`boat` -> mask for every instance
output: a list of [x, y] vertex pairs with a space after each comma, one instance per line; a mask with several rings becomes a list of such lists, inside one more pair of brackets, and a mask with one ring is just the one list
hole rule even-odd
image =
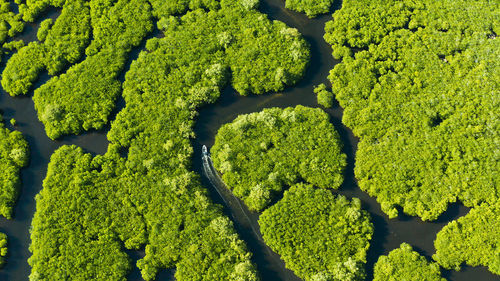
[[203, 157], [207, 157], [208, 155], [208, 150], [205, 144], [204, 146], [203, 144], [202, 149], [202, 155]]

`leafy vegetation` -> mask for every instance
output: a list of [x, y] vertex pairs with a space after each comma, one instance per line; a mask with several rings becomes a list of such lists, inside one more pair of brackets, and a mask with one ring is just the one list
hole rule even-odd
[[325, 14], [329, 12], [331, 7], [335, 0], [286, 0], [285, 8], [286, 8], [300, 12], [305, 12], [308, 17], [313, 18], [321, 14]]
[[408, 244], [402, 242], [400, 248], [393, 250], [386, 256], [380, 256], [374, 268], [374, 281], [389, 281], [412, 280], [439, 281], [443, 281], [447, 280], [440, 276], [440, 268], [436, 263], [428, 262], [426, 258], [413, 251], [413, 248]]
[[439, 264], [448, 269], [454, 269], [459, 270], [462, 262], [472, 266], [487, 266], [492, 273], [500, 275], [500, 231], [500, 201], [490, 205], [486, 203], [472, 209], [469, 214], [456, 220], [451, 222], [438, 233], [434, 244], [436, 249], [436, 253], [433, 257]]
[[243, 200], [250, 209], [260, 211], [269, 205], [273, 198], [282, 191], [284, 187], [293, 185], [301, 180], [322, 188], [338, 188], [344, 179], [342, 173], [346, 163], [346, 156], [341, 151], [341, 144], [338, 134], [333, 126], [329, 121], [328, 115], [320, 109], [298, 106], [294, 108], [288, 108], [284, 109], [276, 108], [265, 109], [261, 112], [238, 116], [234, 121], [221, 127], [216, 136], [214, 145], [211, 150], [215, 168], [222, 173], [222, 177], [225, 182], [233, 191], [235, 195]]
[[9, 38], [12, 38], [16, 35], [23, 31], [25, 23], [21, 20], [21, 15], [15, 13], [11, 10], [10, 1], [4, 0], [0, 0], [0, 45], [3, 47], [0, 51], [0, 57], [9, 50], [13, 50], [13, 47], [18, 47], [19, 41], [16, 42], [14, 41], [7, 42]]
[[0, 232], [0, 268], [2, 268], [5, 264], [5, 259], [8, 253], [8, 244], [7, 235], [3, 233]]
[[344, 196], [332, 194], [331, 190], [315, 189], [311, 185], [297, 184], [285, 192], [282, 200], [265, 210], [260, 217], [259, 222], [264, 240], [267, 244], [283, 258], [287, 267], [294, 271], [299, 277], [307, 281], [312, 280], [334, 280], [343, 281], [364, 280], [365, 275], [363, 266], [366, 261], [366, 255], [373, 232], [369, 214], [361, 209], [361, 203], [359, 199], [348, 200]]
[[326, 85], [322, 83], [315, 88], [313, 92], [317, 94], [317, 100], [318, 104], [319, 104], [326, 108], [330, 108], [333, 106], [334, 96], [332, 92], [327, 90]]
[[29, 156], [28, 144], [25, 140], [20, 132], [16, 131], [11, 131], [4, 126], [3, 122], [0, 122], [0, 215], [10, 219], [12, 218], [13, 209], [19, 193], [20, 183], [21, 185], [19, 174], [20, 169], [28, 164]]
[[11, 10], [10, 1], [4, 0], [0, 0], [0, 44], [4, 44], [8, 38], [11, 38], [23, 31], [24, 27], [24, 23], [21, 19], [21, 15], [15, 13]]
[[[199, 182], [198, 176], [191, 171], [193, 126], [198, 107], [213, 102], [219, 97], [221, 89], [232, 79], [233, 86], [242, 93], [258, 93], [280, 89], [302, 76], [309, 56], [307, 46], [298, 33], [279, 22], [272, 22], [250, 6], [242, 4], [249, 2], [222, 1], [217, 5], [191, 11], [180, 17], [162, 16], [170, 11], [159, 2], [152, 2], [152, 14], [159, 16], [158, 26], [163, 30], [165, 37], [151, 39], [125, 76], [123, 95], [126, 105], [113, 122], [108, 137], [110, 144], [105, 155], [93, 156], [74, 146], [63, 146], [52, 155], [42, 192], [37, 196], [37, 209], [33, 221], [31, 250], [34, 255], [28, 260], [32, 268], [31, 278], [55, 280], [125, 280], [130, 267], [130, 260], [122, 250], [122, 244], [128, 249], [145, 248], [146, 256], [137, 263], [145, 280], [153, 280], [160, 269], [176, 267], [175, 280], [258, 280], [257, 274], [244, 244], [237, 236], [230, 221], [223, 214], [219, 205], [213, 204]], [[289, 80], [276, 79], [276, 73], [283, 73]], [[91, 70], [106, 72], [107, 64]], [[112, 42], [96, 49], [106, 50]], [[239, 57], [255, 57], [251, 62]], [[90, 106], [88, 102], [73, 106]], [[163, 1], [169, 8], [172, 1]], [[181, 6], [187, 1], [177, 1]]]
[[[77, 134], [83, 130], [100, 129], [108, 122], [108, 117], [115, 105], [115, 101], [122, 89], [118, 78], [125, 65], [128, 53], [152, 30], [152, 19], [150, 6], [146, 0], [116, 1], [93, 0], [88, 3], [82, 0], [70, 0], [65, 2], [61, 14], [53, 25], [48, 21], [43, 22], [38, 32], [40, 43], [34, 42], [22, 49], [9, 61], [3, 74], [2, 83], [4, 89], [12, 95], [26, 94], [41, 73], [45, 68], [51, 76], [57, 74], [70, 64], [78, 62], [85, 52], [86, 59], [72, 66], [62, 75], [53, 77], [45, 84], [36, 90], [33, 98], [39, 119], [44, 123], [48, 137], [55, 139], [64, 134]], [[89, 45], [91, 32], [93, 39]]]
[[46, 69], [51, 76], [59, 73], [66, 65], [77, 62], [83, 54], [85, 48], [88, 44], [90, 33], [90, 18], [88, 5], [82, 0], [71, 0], [66, 2], [61, 13], [54, 24], [51, 19], [44, 20], [40, 25], [37, 36], [41, 42], [33, 42], [24, 47], [9, 60], [2, 75], [2, 85], [5, 91], [13, 96], [25, 94], [30, 90], [33, 84], [38, 78], [42, 71]]
[[[210, 38], [210, 46], [225, 54], [221, 62], [223, 69], [231, 67], [233, 87], [242, 94], [254, 93], [259, 94], [272, 90], [277, 91], [282, 90], [284, 86], [294, 84], [302, 77], [309, 58], [307, 43], [299, 37], [298, 32], [279, 22], [272, 22], [248, 5], [239, 12], [226, 13], [221, 11], [235, 10], [239, 3], [211, 1], [200, 2], [196, 1], [152, 1], [153, 11], [145, 0], [121, 1], [114, 2], [99, 0], [91, 0], [88, 5], [82, 0], [69, 0], [64, 3], [62, 14], [52, 26], [50, 20], [43, 21], [37, 35], [41, 42], [34, 42], [25, 47], [10, 60], [3, 73], [2, 82], [4, 89], [12, 95], [26, 94], [43, 70], [47, 69], [50, 75], [58, 74], [66, 65], [77, 62], [85, 49], [86, 59], [68, 69], [67, 73], [55, 77], [35, 91], [33, 99], [40, 119], [44, 124], [49, 137], [55, 139], [65, 134], [77, 134], [84, 130], [101, 129], [108, 121], [108, 117], [121, 90], [117, 77], [123, 69], [128, 54], [133, 46], [137, 46], [152, 29], [151, 15], [161, 17], [158, 23], [160, 29], [172, 29], [165, 26], [179, 21], [169, 15], [183, 12], [189, 8], [210, 8], [215, 9], [206, 14], [213, 27], [205, 23], [199, 23], [216, 37]], [[38, 13], [39, 8], [62, 4], [58, 2], [43, 4], [28, 1], [24, 11], [25, 15]], [[261, 54], [270, 54], [279, 55], [280, 62], [266, 60]], [[90, 33], [94, 36], [89, 46]], [[258, 76], [263, 80], [254, 80]], [[282, 41], [275, 41], [278, 37]]]
[[334, 20], [327, 24], [325, 38], [333, 46], [333, 55], [343, 60], [331, 72], [330, 77], [337, 100], [344, 109], [343, 121], [361, 140], [358, 146], [355, 171], [361, 189], [376, 197], [382, 208], [391, 218], [398, 215], [397, 206], [401, 206], [406, 214], [419, 216], [424, 220], [433, 220], [446, 210], [449, 203], [460, 199], [467, 207], [477, 206], [482, 202], [494, 203], [499, 200], [500, 171], [500, 154], [497, 147], [500, 137], [500, 120], [497, 113], [500, 106], [500, 95], [498, 84], [500, 80], [500, 42], [496, 36], [500, 31], [500, 9], [498, 1], [471, 1], [393, 0], [375, 1], [345, 0], [342, 9], [333, 14]]

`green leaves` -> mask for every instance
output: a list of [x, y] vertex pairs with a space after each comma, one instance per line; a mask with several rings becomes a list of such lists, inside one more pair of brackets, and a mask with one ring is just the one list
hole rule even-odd
[[500, 231], [500, 203], [497, 202], [490, 205], [486, 203], [474, 208], [465, 216], [451, 222], [438, 233], [434, 244], [436, 249], [436, 253], [433, 257], [437, 262], [445, 268], [459, 270], [462, 263], [465, 263], [471, 266], [478, 266], [480, 265], [488, 267], [491, 272], [500, 276]]
[[19, 173], [20, 169], [28, 164], [29, 158], [29, 153], [28, 144], [25, 140], [20, 132], [16, 131], [11, 132], [9, 129], [5, 128], [3, 122], [0, 125], [0, 214], [8, 219], [12, 218], [13, 209], [19, 193], [20, 183]]
[[3, 233], [0, 233], [0, 268], [4, 266], [6, 262], [5, 260], [8, 253], [8, 247], [7, 235]]
[[338, 135], [330, 121], [328, 115], [321, 110], [298, 106], [294, 108], [281, 109], [277, 108], [266, 109], [261, 112], [245, 115], [241, 115], [232, 122], [221, 127], [216, 137], [215, 143], [211, 150], [215, 167], [220, 171], [225, 182], [233, 191], [235, 195], [239, 197], [253, 210], [263, 210], [271, 201], [286, 186], [290, 186], [302, 180], [323, 188], [338, 188], [343, 180], [342, 172], [346, 164], [345, 156], [341, 151], [341, 143]]
[[331, 7], [335, 1], [332, 0], [286, 0], [285, 8], [286, 8], [300, 12], [304, 12], [309, 18], [313, 18], [321, 14], [325, 14], [329, 12]]
[[317, 100], [318, 104], [319, 104], [326, 108], [331, 108], [333, 105], [333, 101], [334, 97], [333, 93], [327, 90], [325, 84], [320, 84], [314, 89], [314, 93], [318, 94], [317, 95]]
[[294, 271], [297, 275], [307, 281], [312, 280], [364, 280], [365, 275], [363, 266], [366, 261], [366, 255], [373, 232], [373, 227], [370, 221], [369, 214], [361, 209], [361, 203], [358, 198], [351, 201], [340, 195], [336, 196], [329, 190], [314, 188], [310, 185], [299, 184], [291, 187], [279, 202], [265, 210], [259, 218], [259, 223], [265, 242], [284, 259], [287, 267]]
[[393, 250], [386, 256], [380, 256], [374, 268], [374, 281], [389, 281], [412, 280], [439, 281], [443, 281], [447, 280], [440, 276], [440, 271], [439, 267], [436, 263], [428, 262], [426, 258], [413, 251], [413, 248], [408, 244], [402, 242], [400, 248]]
[[[425, 220], [433, 220], [446, 210], [448, 204], [460, 199], [467, 207], [477, 206], [482, 202], [494, 203], [498, 200], [500, 181], [496, 171], [500, 170], [500, 155], [496, 149], [500, 136], [500, 121], [494, 114], [500, 106], [500, 94], [498, 87], [500, 68], [500, 41], [488, 37], [499, 27], [499, 9], [497, 1], [476, 1], [472, 4], [466, 1], [423, 1], [344, 1], [342, 9], [334, 13], [334, 21], [327, 24], [325, 38], [332, 45], [334, 55], [343, 59], [332, 71], [329, 78], [332, 83], [332, 89], [344, 111], [343, 121], [361, 140], [358, 146], [355, 171], [361, 189], [376, 197], [382, 208], [391, 218], [397, 216], [397, 206], [401, 206], [405, 213], [418, 216]], [[356, 48], [356, 54], [352, 55], [349, 48]]]

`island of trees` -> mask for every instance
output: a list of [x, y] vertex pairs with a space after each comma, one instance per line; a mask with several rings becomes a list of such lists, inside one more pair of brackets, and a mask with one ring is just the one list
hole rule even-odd
[[446, 279], [442, 278], [439, 266], [435, 263], [427, 261], [426, 258], [415, 252], [411, 246], [406, 243], [402, 243], [399, 249], [392, 250], [387, 256], [380, 256], [374, 268], [374, 277], [373, 281], [390, 281], [413, 280], [438, 281], [446, 281]]
[[314, 188], [312, 185], [298, 184], [285, 191], [283, 198], [275, 204], [264, 211], [260, 217], [259, 222], [264, 240], [272, 249], [278, 253], [285, 262], [287, 267], [294, 271], [298, 276], [307, 281], [333, 280], [344, 281], [351, 281], [364, 280], [365, 276], [364, 264], [366, 260], [366, 255], [373, 232], [373, 228], [368, 212], [361, 209], [361, 201], [355, 197], [352, 201], [341, 195], [334, 195], [330, 190]]
[[275, 108], [265, 109], [261, 112], [238, 116], [234, 121], [221, 127], [216, 136], [214, 145], [211, 149], [214, 165], [218, 171], [222, 173], [222, 178], [237, 197], [241, 198], [250, 209], [260, 211], [267, 207], [277, 195], [282, 193], [283, 189], [302, 181], [309, 183], [322, 188], [338, 188], [343, 181], [343, 171], [346, 164], [346, 156], [341, 151], [342, 145], [337, 132], [329, 120], [329, 116], [320, 109], [299, 106], [285, 109]]
[[483, 204], [473, 209], [465, 216], [451, 222], [439, 232], [435, 241], [436, 254], [432, 257], [437, 261], [445, 268], [459, 270], [461, 265], [464, 263], [471, 266], [486, 266], [494, 274], [500, 275], [500, 230], [500, 201], [491, 205]]
[[12, 218], [14, 206], [18, 197], [21, 183], [19, 173], [21, 168], [25, 167], [28, 163], [29, 159], [29, 151], [28, 144], [22, 135], [19, 131], [12, 131], [6, 128], [0, 115], [0, 182], [0, 215], [10, 219]]

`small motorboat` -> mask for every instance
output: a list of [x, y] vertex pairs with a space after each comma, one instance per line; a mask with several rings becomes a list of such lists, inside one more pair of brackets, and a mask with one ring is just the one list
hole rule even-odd
[[202, 147], [202, 156], [204, 156], [204, 157], [208, 156], [208, 150], [206, 146], [204, 144]]

